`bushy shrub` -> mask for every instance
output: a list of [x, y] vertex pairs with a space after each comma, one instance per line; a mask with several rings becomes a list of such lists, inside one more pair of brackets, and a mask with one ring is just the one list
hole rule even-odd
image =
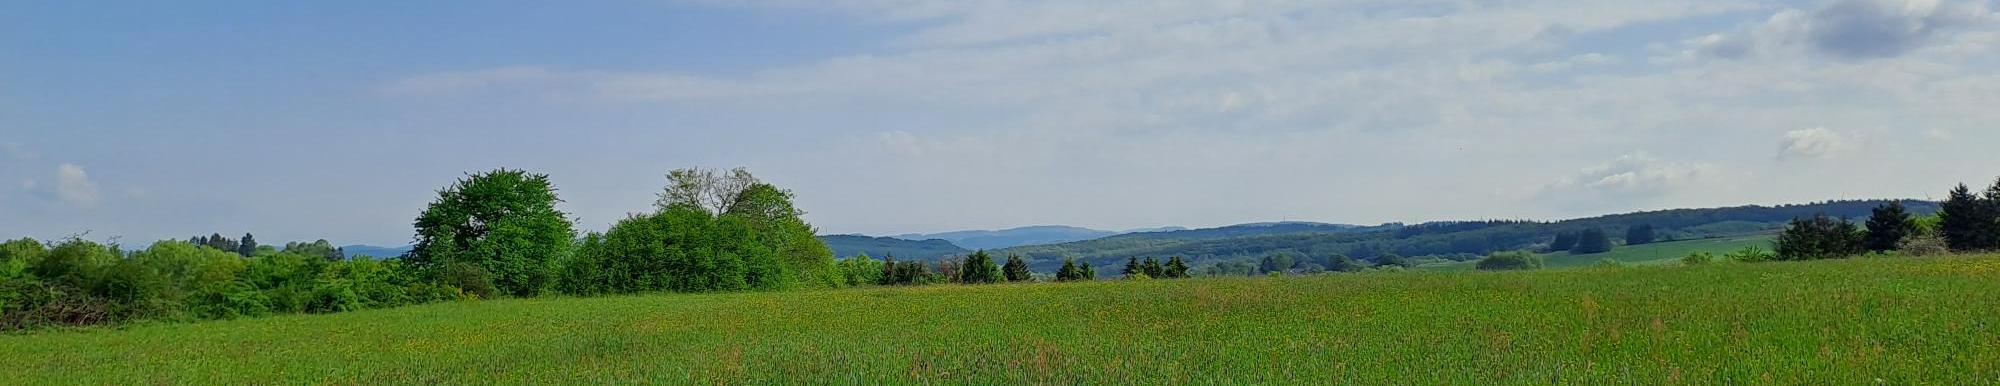
[[1481, 270], [1521, 270], [1538, 269], [1542, 267], [1543, 263], [1539, 257], [1523, 252], [1503, 252], [1493, 254], [1477, 262], [1475, 268]]
[[1704, 265], [1716, 262], [1717, 258], [1714, 254], [1707, 252], [1695, 252], [1681, 258], [1682, 265], [1693, 266]]
[[211, 284], [199, 290], [188, 299], [187, 307], [195, 317], [205, 319], [228, 319], [263, 316], [271, 313], [270, 300], [260, 291], [246, 283], [238, 281]]
[[1950, 254], [1950, 250], [1945, 240], [1934, 232], [1918, 232], [1903, 239], [1896, 250], [1907, 256], [1938, 256]]
[[1758, 247], [1751, 246], [1726, 254], [1725, 257], [1731, 261], [1742, 262], [1761, 262], [1775, 260], [1777, 255]]

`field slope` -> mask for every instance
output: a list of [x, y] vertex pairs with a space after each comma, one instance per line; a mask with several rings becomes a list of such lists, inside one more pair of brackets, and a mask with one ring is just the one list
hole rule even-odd
[[1392, 272], [1309, 277], [867, 289], [817, 292], [486, 301], [336, 314], [0, 336], [0, 358], [13, 384], [530, 383], [729, 383], [898, 384], [936, 382], [992, 384], [1047, 383], [1358, 384], [1651, 383], [1974, 384], [2000, 382], [2000, 259], [1985, 257], [1582, 269], [1506, 273]]

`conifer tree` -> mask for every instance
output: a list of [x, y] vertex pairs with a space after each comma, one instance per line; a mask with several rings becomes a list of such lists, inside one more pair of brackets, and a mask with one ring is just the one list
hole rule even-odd
[[1869, 251], [1882, 252], [1896, 249], [1903, 239], [1913, 233], [1915, 229], [1915, 222], [1901, 203], [1892, 201], [1874, 209], [1866, 224], [1867, 231], [1864, 243]]
[[1131, 257], [1121, 272], [1121, 275], [1129, 276], [1135, 274], [1144, 273], [1138, 259], [1135, 257]]
[[1166, 266], [1166, 275], [1171, 278], [1189, 278], [1189, 268], [1181, 257], [1175, 256], [1170, 259]]
[[2000, 201], [2000, 195], [1994, 191], [2000, 187], [1997, 183], [1995, 189], [1989, 189], [1985, 197], [1980, 197], [1972, 193], [1966, 185], [1961, 184], [1949, 193], [1947, 200], [1940, 205], [1940, 220], [1939, 229], [1948, 246], [1955, 251], [1979, 251], [1992, 250], [2000, 246], [2000, 205], [1995, 204]]
[[1082, 275], [1083, 273], [1082, 280], [1095, 280], [1097, 276], [1096, 272], [1092, 266], [1088, 261], [1084, 261], [1081, 265]]
[[1010, 255], [1006, 264], [1003, 270], [1004, 278], [1009, 282], [1020, 282], [1032, 280], [1032, 273], [1029, 268], [1027, 263], [1018, 255]]
[[1081, 268], [1078, 267], [1074, 259], [1069, 258], [1065, 258], [1062, 267], [1056, 272], [1056, 280], [1060, 282], [1076, 281], [1082, 279], [1083, 274]]
[[1809, 260], [1839, 258], [1859, 254], [1864, 250], [1863, 240], [1859, 231], [1851, 222], [1822, 214], [1809, 218], [1794, 219], [1776, 241], [1776, 252], [1779, 260]]
[[1159, 278], [1165, 278], [1165, 269], [1157, 259], [1153, 257], [1148, 257], [1142, 266], [1142, 270], [1148, 277]]
[[996, 283], [1004, 280], [1004, 276], [989, 254], [982, 250], [967, 256], [959, 270], [959, 282], [963, 284], [983, 284]]

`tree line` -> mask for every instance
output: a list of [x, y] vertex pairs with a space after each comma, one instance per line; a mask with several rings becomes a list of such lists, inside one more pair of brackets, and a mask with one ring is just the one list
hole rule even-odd
[[1871, 253], [1901, 252], [1908, 255], [1932, 255], [1950, 252], [1988, 252], [2000, 250], [2000, 180], [1981, 192], [1976, 193], [1963, 183], [1951, 190], [1935, 215], [1921, 217], [1913, 216], [1900, 202], [1892, 202], [1875, 207], [1863, 223], [1857, 224], [1847, 219], [1823, 214], [1793, 219], [1775, 243], [1774, 260], [1808, 260], [1842, 258]]

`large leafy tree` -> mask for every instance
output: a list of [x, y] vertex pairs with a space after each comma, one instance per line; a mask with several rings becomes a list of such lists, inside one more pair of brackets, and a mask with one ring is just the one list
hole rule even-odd
[[[736, 195], [723, 217], [735, 217], [751, 227], [760, 241], [773, 248], [779, 259], [781, 269], [790, 276], [785, 281], [812, 287], [837, 287], [843, 284], [843, 279], [836, 265], [832, 250], [816, 237], [817, 230], [802, 219], [804, 212], [793, 205], [794, 194], [769, 184], [752, 183]], [[745, 178], [749, 178], [747, 172], [741, 172]]]
[[1890, 202], [1874, 209], [1872, 214], [1866, 223], [1866, 235], [1863, 243], [1868, 250], [1879, 252], [1897, 249], [1902, 240], [1916, 231], [1915, 221], [1900, 202]]
[[425, 277], [440, 277], [449, 265], [463, 265], [465, 271], [483, 271], [497, 291], [514, 296], [533, 296], [541, 294], [553, 286], [558, 262], [567, 258], [572, 251], [575, 234], [571, 222], [555, 205], [561, 201], [546, 175], [507, 168], [467, 176], [440, 192], [439, 196], [415, 221], [416, 245], [406, 258], [406, 266]]
[[1553, 252], [1568, 251], [1575, 247], [1578, 241], [1578, 234], [1571, 232], [1560, 232], [1555, 236], [1550, 245], [1549, 251]]
[[1578, 235], [1577, 245], [1569, 251], [1573, 254], [1591, 254], [1608, 252], [1612, 250], [1613, 245], [1605, 231], [1600, 228], [1591, 228], [1581, 231]]
[[1655, 241], [1655, 227], [1649, 224], [1639, 224], [1628, 227], [1626, 235], [1626, 245], [1640, 245], [1649, 244]]
[[234, 252], [244, 257], [251, 257], [256, 255], [259, 245], [252, 234], [246, 233], [242, 238]]

